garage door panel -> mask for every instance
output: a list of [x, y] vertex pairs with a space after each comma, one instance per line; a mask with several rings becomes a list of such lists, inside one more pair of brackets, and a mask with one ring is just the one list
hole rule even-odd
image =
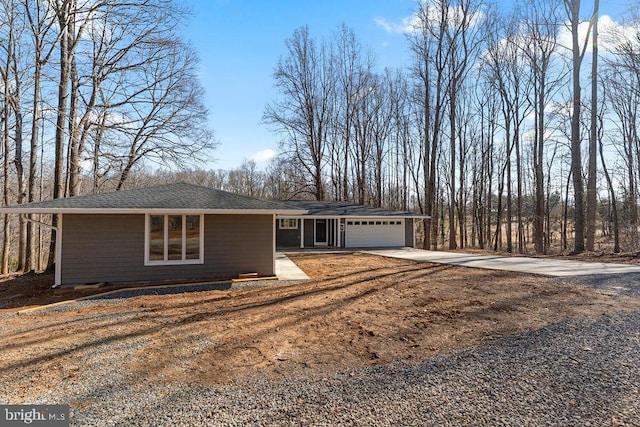
[[348, 220], [346, 230], [346, 238], [345, 247], [397, 247], [405, 245], [404, 238], [404, 220], [367, 220], [361, 219], [359, 220]]

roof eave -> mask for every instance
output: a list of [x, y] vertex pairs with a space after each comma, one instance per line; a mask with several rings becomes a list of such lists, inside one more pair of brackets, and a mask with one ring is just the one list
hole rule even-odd
[[309, 211], [303, 210], [273, 209], [187, 209], [183, 208], [177, 209], [173, 208], [46, 208], [4, 207], [0, 207], [0, 214], [236, 214], [255, 215], [259, 214], [280, 215], [303, 215]]
[[371, 215], [341, 214], [311, 214], [307, 213], [303, 214], [293, 214], [287, 213], [280, 215], [293, 216], [297, 216], [295, 215], [303, 216], [306, 218], [366, 218], [377, 219], [400, 218], [423, 219], [429, 219], [432, 217], [428, 215], [412, 214], [401, 215], [403, 214], [389, 215]]

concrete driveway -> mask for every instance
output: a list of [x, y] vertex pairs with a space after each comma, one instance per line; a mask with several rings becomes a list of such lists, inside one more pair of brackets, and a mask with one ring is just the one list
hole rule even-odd
[[595, 262], [586, 262], [567, 260], [560, 260], [544, 258], [532, 258], [515, 256], [481, 255], [436, 251], [431, 251], [409, 248], [385, 249], [371, 250], [362, 252], [388, 257], [461, 266], [528, 273], [560, 277], [608, 274], [640, 273], [640, 266]]

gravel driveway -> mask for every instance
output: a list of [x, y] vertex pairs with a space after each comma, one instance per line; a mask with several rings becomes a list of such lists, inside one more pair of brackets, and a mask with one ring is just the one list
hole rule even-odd
[[640, 273], [627, 273], [625, 274], [604, 274], [566, 277], [555, 279], [560, 282], [569, 283], [585, 284], [606, 291], [632, 296], [640, 296]]
[[[194, 426], [199, 425], [396, 425], [571, 426], [639, 426], [640, 419], [640, 313], [604, 317], [589, 322], [565, 322], [514, 338], [500, 340], [490, 345], [440, 356], [417, 363], [403, 362], [376, 368], [357, 369], [322, 377], [276, 381], [261, 380], [239, 385], [216, 387], [201, 387], [187, 384], [146, 387], [144, 378], [124, 378], [118, 375], [118, 357], [126, 357], [126, 348], [104, 348], [94, 368], [98, 374], [78, 382], [71, 388], [52, 391], [32, 403], [77, 402], [71, 412], [72, 425], [108, 425], [147, 426], [170, 425]], [[3, 391], [12, 390], [5, 376], [0, 384]], [[17, 397], [6, 393], [3, 400]]]
[[[202, 386], [172, 383], [147, 385], [144, 377], [124, 375], [119, 370], [120, 362], [144, 343], [145, 337], [116, 342], [106, 342], [97, 348], [86, 371], [94, 375], [79, 375], [62, 388], [52, 384], [42, 394], [26, 396], [17, 391], [16, 384], [30, 379], [11, 377], [4, 372], [0, 377], [1, 403], [27, 402], [36, 404], [71, 403], [71, 425], [130, 426], [323, 425], [508, 426], [640, 426], [640, 312], [631, 314], [605, 315], [591, 321], [567, 321], [514, 337], [502, 339], [483, 346], [442, 355], [417, 362], [398, 362], [381, 367], [353, 369], [332, 374], [276, 381], [265, 379], [225, 386]], [[597, 277], [574, 279], [603, 289], [636, 295], [640, 294], [640, 275], [623, 277], [619, 275], [614, 278]], [[95, 301], [82, 301], [82, 305], [99, 303]]]

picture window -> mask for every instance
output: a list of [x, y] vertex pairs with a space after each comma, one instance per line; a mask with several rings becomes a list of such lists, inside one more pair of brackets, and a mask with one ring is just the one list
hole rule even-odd
[[145, 265], [170, 265], [203, 263], [203, 248], [204, 244], [203, 221], [203, 215], [166, 215], [147, 215], [145, 231]]

